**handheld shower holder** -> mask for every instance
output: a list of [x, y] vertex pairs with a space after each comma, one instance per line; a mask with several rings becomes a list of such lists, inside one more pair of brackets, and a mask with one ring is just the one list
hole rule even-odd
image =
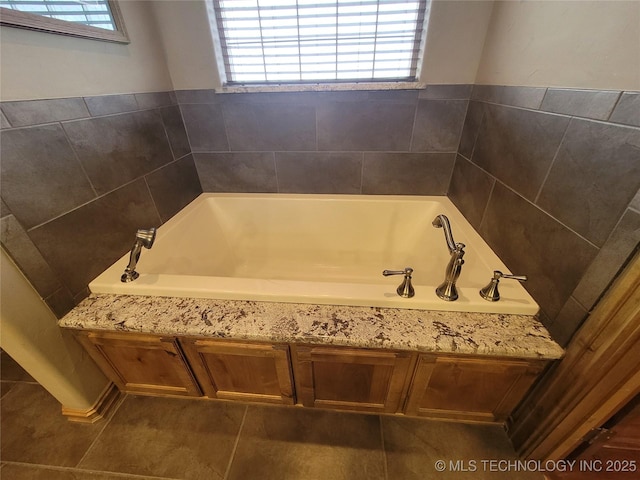
[[146, 229], [138, 229], [136, 233], [136, 237], [134, 245], [132, 247], [130, 255], [129, 263], [121, 277], [121, 282], [126, 283], [133, 281], [139, 277], [139, 273], [134, 270], [139, 260], [142, 248], [150, 249], [153, 245], [156, 235], [156, 228], [152, 228]]

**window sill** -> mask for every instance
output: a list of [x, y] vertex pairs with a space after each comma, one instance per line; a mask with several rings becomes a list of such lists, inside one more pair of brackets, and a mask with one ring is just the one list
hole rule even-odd
[[216, 89], [216, 93], [251, 93], [274, 92], [304, 92], [347, 91], [378, 90], [416, 90], [426, 88], [426, 83], [418, 82], [363, 82], [361, 83], [339, 83], [305, 84], [284, 84], [262, 85], [232, 86], [224, 86], [220, 89]]

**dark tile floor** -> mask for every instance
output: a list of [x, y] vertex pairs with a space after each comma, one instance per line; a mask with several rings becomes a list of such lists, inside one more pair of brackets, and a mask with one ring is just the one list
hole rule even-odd
[[[288, 407], [245, 405], [226, 402], [126, 396], [109, 418], [94, 425], [84, 425], [68, 422], [61, 414], [59, 403], [3, 352], [0, 375], [2, 380], [0, 474], [1, 480], [111, 480], [124, 479], [271, 480], [426, 480], [430, 479], [507, 480], [543, 480], [538, 473], [490, 472], [482, 468], [482, 460], [514, 459], [515, 455], [501, 427], [467, 425], [391, 416], [362, 415]], [[469, 467], [469, 460], [476, 460], [476, 472], [451, 471], [450, 461]], [[446, 470], [438, 473], [435, 461], [440, 459], [446, 462]]]

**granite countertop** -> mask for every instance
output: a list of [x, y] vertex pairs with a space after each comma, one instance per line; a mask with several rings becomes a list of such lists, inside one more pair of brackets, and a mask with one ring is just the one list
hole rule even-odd
[[302, 343], [447, 353], [468, 354], [544, 359], [557, 359], [563, 357], [563, 349], [552, 340], [548, 332], [534, 316], [399, 309], [244, 301], [169, 297], [92, 294], [58, 322], [61, 327], [67, 328], [191, 336], [272, 342]]

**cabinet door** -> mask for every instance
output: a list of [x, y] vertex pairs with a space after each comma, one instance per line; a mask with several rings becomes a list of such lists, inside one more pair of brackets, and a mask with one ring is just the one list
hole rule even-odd
[[189, 361], [206, 395], [211, 398], [215, 398], [284, 404], [294, 404], [293, 385], [290, 367], [289, 347], [285, 344], [257, 344], [204, 339], [181, 339], [181, 343]]
[[522, 360], [448, 357], [423, 354], [419, 357], [405, 412], [410, 415], [484, 422], [504, 422], [527, 391], [544, 366], [544, 362]]
[[413, 357], [412, 353], [348, 348], [341, 347], [337, 348], [320, 346], [295, 346], [294, 368], [298, 397], [304, 406], [375, 412], [395, 413], [402, 408], [401, 401], [405, 392], [405, 387]]
[[143, 335], [131, 333], [81, 332], [76, 333], [76, 337], [108, 377], [123, 391], [140, 394], [182, 396], [201, 396], [200, 390], [190, 370], [175, 338], [152, 335]]

